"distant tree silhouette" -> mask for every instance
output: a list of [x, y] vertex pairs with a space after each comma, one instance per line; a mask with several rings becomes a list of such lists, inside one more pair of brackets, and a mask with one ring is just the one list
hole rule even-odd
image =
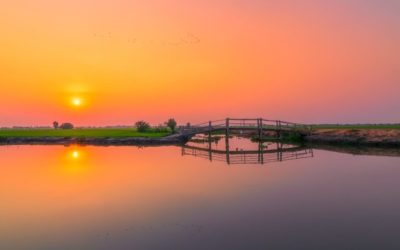
[[137, 121], [135, 124], [135, 126], [139, 132], [145, 132], [150, 129], [150, 127], [149, 123], [148, 123], [144, 121]]
[[74, 127], [75, 126], [71, 123], [67, 123], [69, 122], [65, 123], [62, 123], [60, 127], [62, 129], [73, 129]]
[[165, 121], [166, 126], [170, 128], [173, 133], [175, 133], [175, 129], [177, 125], [177, 123], [174, 118], [170, 118], [166, 123]]
[[53, 124], [54, 129], [58, 129], [59, 127], [59, 123], [56, 121], [54, 121]]

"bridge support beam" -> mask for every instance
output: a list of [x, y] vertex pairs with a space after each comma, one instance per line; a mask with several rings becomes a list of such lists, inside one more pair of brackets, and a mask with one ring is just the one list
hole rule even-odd
[[212, 139], [211, 135], [212, 127], [212, 121], [209, 121], [208, 135], [208, 139], [209, 155], [209, 160], [212, 161]]
[[230, 133], [229, 129], [230, 123], [230, 119], [228, 118], [226, 118], [226, 136], [229, 137], [229, 131]]
[[211, 143], [211, 137], [212, 127], [212, 123], [213, 122], [209, 121], [208, 134], [208, 138], [210, 145]]
[[259, 140], [262, 141], [263, 137], [263, 129], [262, 118], [258, 118], [260, 119], [257, 119], [258, 135]]
[[281, 130], [282, 132], [281, 127], [281, 122], [282, 121], [278, 120], [276, 122], [276, 129], [277, 139], [281, 139]]
[[229, 135], [230, 131], [229, 129], [230, 123], [229, 125], [230, 119], [228, 118], [226, 118], [226, 135], [225, 139], [226, 149], [226, 159], [229, 166], [230, 162], [230, 156], [229, 151], [230, 153], [229, 140]]

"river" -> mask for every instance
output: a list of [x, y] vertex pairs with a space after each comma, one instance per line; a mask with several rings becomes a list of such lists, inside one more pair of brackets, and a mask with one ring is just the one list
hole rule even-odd
[[172, 146], [155, 147], [35, 146], [0, 146], [0, 249], [273, 249], [400, 249], [398, 234], [400, 227], [400, 157], [354, 155], [273, 143], [258, 144], [243, 138], [230, 138], [228, 150], [223, 138], [216, 143], [201, 143], [201, 138], [184, 147]]

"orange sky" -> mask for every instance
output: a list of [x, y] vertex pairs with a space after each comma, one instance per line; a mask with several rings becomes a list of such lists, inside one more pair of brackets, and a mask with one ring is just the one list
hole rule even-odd
[[[156, 124], [174, 116], [181, 124], [189, 121], [193, 123], [227, 117], [261, 117], [304, 122], [400, 122], [400, 47], [400, 3], [394, 0], [310, 1], [290, 1], [242, 0], [198, 1], [178, 0], [168, 1], [100, 0], [96, 1], [80, 0], [15, 0], [0, 3], [0, 87], [2, 91], [0, 107], [0, 126], [25, 125], [51, 125], [53, 120], [70, 121], [77, 125], [129, 125], [142, 118]], [[82, 98], [82, 105], [78, 108], [71, 106], [71, 98]]]

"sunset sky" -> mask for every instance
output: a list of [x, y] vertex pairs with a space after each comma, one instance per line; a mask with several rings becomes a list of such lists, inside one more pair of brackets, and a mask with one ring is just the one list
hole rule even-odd
[[279, 0], [148, 0], [144, 1], [128, 0], [12, 0], [0, 2], [0, 126], [12, 126], [51, 125], [54, 120], [72, 122], [77, 125], [130, 125], [141, 118], [157, 125], [174, 116], [179, 123], [198, 122], [228, 117], [260, 117], [309, 123], [400, 122], [400, 0], [386, 0], [285, 1]]

